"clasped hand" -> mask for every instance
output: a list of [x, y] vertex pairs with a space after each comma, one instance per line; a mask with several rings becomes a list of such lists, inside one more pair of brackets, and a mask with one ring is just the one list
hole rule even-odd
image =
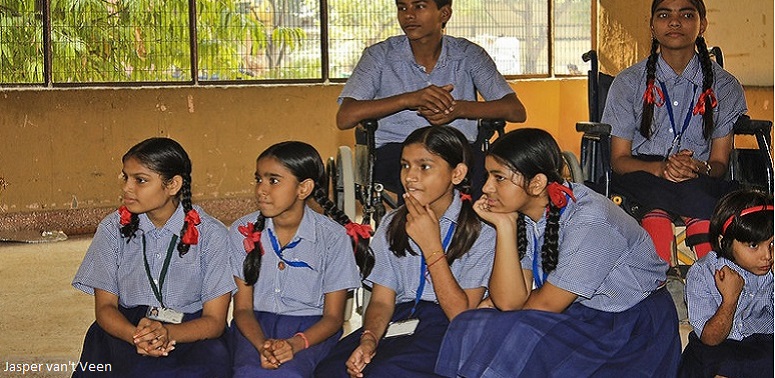
[[282, 364], [292, 360], [294, 355], [294, 350], [289, 340], [283, 339], [266, 339], [260, 350], [260, 359], [262, 368], [273, 370], [279, 368]]
[[146, 318], [142, 318], [138, 324], [133, 335], [133, 342], [136, 347], [137, 354], [153, 357], [157, 357], [168, 356], [169, 352], [175, 349], [175, 340], [170, 340], [168, 331], [163, 323]]
[[663, 176], [667, 180], [675, 182], [680, 182], [695, 178], [697, 178], [701, 169], [705, 167], [702, 161], [693, 158], [693, 150], [684, 149], [668, 157], [664, 165]]
[[453, 89], [452, 83], [441, 87], [434, 85], [421, 89], [412, 93], [414, 98], [412, 108], [416, 109], [417, 113], [426, 119], [432, 125], [439, 125], [448, 124], [457, 117], [455, 112], [455, 100], [450, 93]]

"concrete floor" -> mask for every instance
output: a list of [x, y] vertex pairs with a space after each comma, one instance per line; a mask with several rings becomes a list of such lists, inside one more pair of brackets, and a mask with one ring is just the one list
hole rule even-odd
[[[77, 363], [80, 353], [84, 335], [89, 325], [94, 321], [93, 298], [73, 288], [70, 283], [91, 241], [91, 236], [77, 236], [64, 241], [32, 244], [22, 243], [0, 242], [0, 377], [19, 376], [5, 371], [7, 364], [36, 363], [44, 370], [48, 368], [47, 364], [61, 364], [56, 366], [65, 367], [70, 363]], [[24, 377], [69, 377], [72, 370], [56, 372], [28, 372]], [[345, 326], [346, 334], [360, 327], [361, 317], [354, 312]], [[690, 329], [688, 325], [681, 325], [681, 334], [684, 346]]]

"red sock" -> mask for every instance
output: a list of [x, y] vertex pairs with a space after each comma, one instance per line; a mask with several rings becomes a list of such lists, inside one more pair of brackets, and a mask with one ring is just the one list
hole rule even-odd
[[709, 225], [710, 224], [709, 220], [705, 220], [690, 218], [685, 221], [686, 227], [686, 244], [693, 249], [698, 259], [703, 257], [713, 249], [708, 239]]
[[671, 264], [672, 248], [672, 244], [674, 240], [673, 225], [672, 219], [665, 211], [656, 209], [646, 214], [641, 221], [642, 226], [648, 233], [651, 237], [655, 245], [656, 251], [660, 258]]

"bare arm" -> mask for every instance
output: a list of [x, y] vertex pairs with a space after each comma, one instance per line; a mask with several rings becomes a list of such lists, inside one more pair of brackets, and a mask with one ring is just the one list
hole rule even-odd
[[717, 345], [724, 341], [728, 337], [732, 327], [739, 297], [745, 283], [743, 278], [738, 273], [726, 266], [721, 269], [716, 271], [714, 275], [716, 286], [722, 297], [721, 303], [715, 314], [705, 323], [700, 338], [704, 344], [712, 346]]
[[522, 269], [517, 249], [516, 230], [516, 213], [508, 214], [494, 214], [485, 209], [486, 198], [476, 202], [474, 208], [480, 216], [486, 217], [489, 222], [495, 226], [497, 234], [496, 239], [495, 255], [492, 272], [489, 283], [490, 297], [493, 303], [498, 309], [506, 311], [519, 309], [523, 307], [530, 293], [532, 285]]
[[633, 157], [631, 152], [632, 146], [632, 141], [613, 136], [611, 138], [611, 163], [613, 171], [619, 174], [624, 174], [637, 171], [644, 171], [658, 177], [664, 177], [664, 173], [666, 165], [665, 161], [648, 162], [639, 160]]
[[106, 291], [99, 289], [95, 289], [95, 315], [97, 324], [110, 335], [134, 345], [134, 335], [136, 326], [128, 321], [125, 316], [118, 311], [118, 296]]
[[246, 339], [261, 353], [263, 344], [266, 338], [254, 314], [253, 291], [253, 286], [247, 285], [245, 281], [235, 277], [235, 281], [237, 285], [238, 290], [234, 296], [233, 318], [239, 330]]
[[451, 96], [452, 84], [441, 87], [431, 85], [417, 91], [404, 93], [384, 98], [372, 100], [357, 100], [349, 97], [343, 99], [336, 116], [338, 128], [342, 130], [350, 129], [358, 125], [360, 121], [367, 119], [376, 119], [408, 109], [426, 108], [438, 113], [449, 112], [456, 102]]
[[213, 339], [219, 337], [225, 329], [229, 305], [231, 298], [231, 293], [227, 293], [203, 303], [202, 317], [184, 322], [180, 324], [166, 324], [169, 334], [169, 339], [184, 343], [208, 339]]
[[535, 289], [533, 290], [523, 308], [524, 309], [530, 309], [546, 311], [558, 313], [562, 312], [572, 304], [578, 296], [570, 292], [555, 286], [548, 282], [545, 282], [541, 288]]
[[[345, 303], [347, 298], [347, 290], [340, 290], [330, 293], [326, 293], [324, 297], [324, 302], [323, 317], [317, 322], [303, 332], [308, 341], [310, 346], [323, 342], [340, 330], [341, 330], [344, 322]], [[294, 353], [305, 348], [305, 341], [299, 336], [295, 336], [288, 340], [293, 347]]]
[[345, 364], [348, 374], [352, 377], [363, 377], [362, 371], [375, 355], [379, 341], [383, 336], [392, 317], [395, 309], [395, 303], [396, 293], [392, 290], [378, 284], [374, 284], [370, 301], [363, 318], [363, 333], [361, 337], [359, 346], [354, 350], [348, 359]]

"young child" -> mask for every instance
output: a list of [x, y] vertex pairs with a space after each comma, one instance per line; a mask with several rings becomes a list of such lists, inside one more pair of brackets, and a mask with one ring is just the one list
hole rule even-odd
[[367, 279], [373, 286], [372, 297], [363, 317], [363, 327], [340, 341], [331, 353], [317, 368], [316, 377], [418, 377], [435, 376], [433, 369], [441, 339], [450, 321], [463, 311], [477, 307], [482, 299], [491, 270], [495, 235], [494, 230], [480, 221], [473, 210], [469, 189], [468, 165], [472, 154], [462, 133], [448, 126], [429, 126], [415, 131], [406, 139], [401, 157], [401, 180], [406, 190], [404, 205], [387, 214], [375, 234], [371, 245], [375, 255], [375, 266]]
[[[358, 254], [365, 254], [370, 236], [370, 228], [352, 222], [329, 200], [324, 189], [326, 184], [325, 168], [317, 151], [307, 143], [289, 141], [273, 145], [259, 155], [256, 166], [256, 194], [259, 210], [237, 220], [230, 228], [234, 274], [238, 289], [234, 297], [232, 344], [234, 377], [311, 377], [317, 364], [337, 342], [342, 332], [347, 291], [360, 286], [360, 278], [353, 251], [353, 242]], [[321, 206], [327, 215], [321, 215], [310, 208], [306, 202], [311, 198]]]
[[680, 357], [680, 342], [676, 312], [669, 294], [662, 286], [666, 278], [667, 265], [656, 254], [649, 236], [635, 220], [605, 197], [582, 185], [564, 182], [561, 175], [563, 161], [557, 142], [544, 130], [525, 128], [509, 132], [494, 143], [485, 161], [489, 177], [483, 189], [484, 195], [473, 205], [478, 215], [496, 228], [497, 238], [494, 266], [490, 281], [488, 302], [498, 309], [483, 309], [460, 314], [450, 325], [440, 350], [436, 373], [452, 377], [565, 377], [620, 376], [675, 377]]
[[689, 335], [689, 342], [683, 352], [680, 376], [685, 377], [773, 377], [773, 198], [765, 193], [749, 190], [739, 190], [731, 193], [722, 198], [711, 217], [710, 236], [713, 243], [713, 251], [693, 264], [687, 275], [686, 292], [690, 320], [693, 330]]
[[[123, 157], [123, 206], [102, 220], [73, 282], [74, 287], [94, 296], [96, 321], [87, 332], [80, 361], [85, 364], [99, 363], [110, 364], [112, 376], [155, 376], [228, 377], [230, 367], [226, 342], [221, 336], [225, 328], [231, 293], [235, 288], [227, 253], [228, 238], [225, 225], [191, 204], [191, 161], [181, 145], [169, 138], [150, 138], [132, 147]], [[80, 367], [74, 372], [73, 377], [105, 374], [101, 372], [82, 371]]]
[[611, 162], [615, 174], [611, 184], [625, 191], [648, 212], [642, 219], [642, 225], [650, 234], [661, 258], [670, 263], [673, 249], [672, 218], [682, 216], [686, 227], [686, 243], [692, 247], [699, 258], [711, 250], [707, 234], [711, 214], [718, 199], [731, 189], [723, 179], [728, 167], [733, 138], [733, 127], [738, 118], [747, 111], [743, 88], [733, 76], [711, 60], [703, 36], [708, 24], [705, 5], [702, 0], [653, 0], [651, 8], [652, 47], [649, 58], [623, 71], [615, 78], [608, 95], [601, 122], [612, 125]]
[[[383, 184], [390, 192], [401, 193], [400, 168], [401, 146], [406, 137], [421, 125], [436, 125], [449, 124], [463, 132], [469, 143], [477, 141], [477, 118], [497, 118], [512, 122], [525, 122], [526, 110], [514, 92], [497, 69], [494, 62], [484, 49], [468, 40], [444, 35], [444, 29], [452, 14], [452, 0], [396, 0], [397, 19], [405, 35], [391, 37], [366, 49], [339, 96], [340, 107], [337, 116], [337, 126], [343, 130], [353, 128], [364, 119], [379, 119], [379, 127], [376, 132], [376, 154], [375, 181]], [[480, 146], [474, 146], [474, 166], [469, 165], [476, 191], [483, 180], [483, 154]], [[478, 94], [485, 100], [477, 102]]]

